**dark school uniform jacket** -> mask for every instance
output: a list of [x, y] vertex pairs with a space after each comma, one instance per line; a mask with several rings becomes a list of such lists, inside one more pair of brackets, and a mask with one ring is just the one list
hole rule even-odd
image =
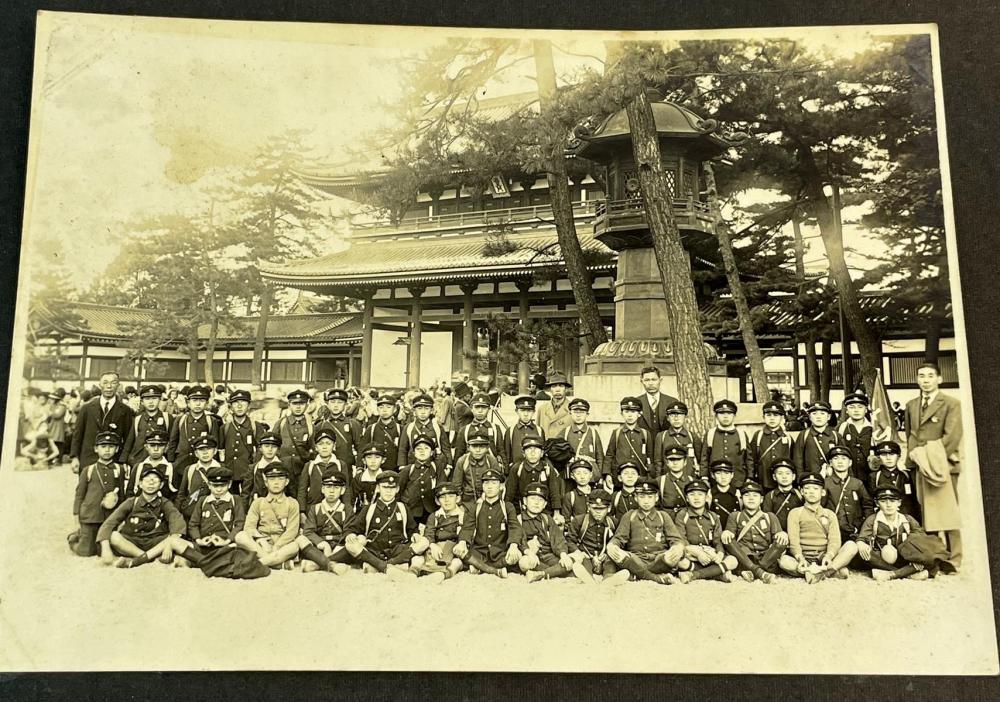
[[726, 522], [724, 531], [732, 533], [734, 542], [751, 554], [760, 554], [770, 548], [776, 536], [783, 531], [782, 525], [775, 514], [758, 509], [752, 516], [745, 509], [730, 514]]
[[415, 521], [423, 521], [430, 514], [437, 509], [434, 492], [437, 485], [446, 481], [445, 469], [432, 459], [426, 463], [415, 462], [402, 467], [399, 472], [399, 487], [398, 500], [406, 504]]
[[424, 535], [431, 543], [450, 542], [459, 542], [463, 529], [467, 529], [467, 523], [472, 517], [468, 509], [460, 503], [452, 514], [445, 513], [443, 509], [438, 509], [429, 516], [426, 525]]
[[190, 519], [198, 499], [210, 493], [207, 474], [208, 470], [220, 464], [214, 460], [206, 466], [196, 462], [185, 469], [181, 480], [181, 485], [176, 498], [176, 505], [186, 519]]
[[231, 471], [234, 481], [243, 482], [251, 477], [251, 468], [259, 457], [259, 442], [266, 432], [264, 425], [248, 417], [244, 417], [242, 422], [236, 422], [232, 416], [227, 416], [221, 427], [222, 440], [220, 444], [221, 464]]
[[99, 528], [96, 538], [97, 542], [109, 540], [113, 532], [119, 530], [125, 537], [130, 536], [147, 538], [154, 537], [165, 537], [170, 534], [182, 535], [186, 529], [184, 519], [174, 505], [164, 498], [158, 495], [148, 502], [144, 496], [126, 498], [108, 517]]
[[524, 511], [516, 517], [521, 529], [519, 545], [522, 552], [529, 551], [537, 542], [537, 556], [544, 556], [552, 555], [558, 557], [568, 552], [567, 544], [562, 528], [556, 524], [552, 516], [543, 512], [537, 515], [532, 515], [528, 512]]
[[456, 462], [468, 452], [468, 439], [471, 433], [477, 431], [486, 435], [489, 440], [488, 452], [497, 458], [498, 462], [505, 459], [504, 442], [504, 436], [502, 430], [494, 423], [488, 420], [480, 422], [474, 419], [459, 428], [455, 433], [454, 456]]
[[[312, 418], [305, 414], [300, 417], [294, 417], [290, 414], [280, 417], [271, 430], [280, 436], [282, 444], [278, 449], [277, 456], [289, 472], [291, 491], [295, 490], [303, 467], [316, 455], [312, 442], [316, 427], [313, 422]], [[335, 446], [340, 445], [339, 440]]]
[[82, 524], [101, 524], [108, 518], [113, 510], [104, 508], [101, 503], [107, 493], [115, 493], [119, 504], [124, 497], [126, 471], [123, 465], [116, 463], [103, 463], [98, 461], [80, 469], [74, 498], [73, 513]]
[[453, 460], [449, 435], [435, 418], [431, 417], [425, 423], [414, 420], [405, 425], [401, 434], [397, 454], [397, 465], [402, 466], [413, 462], [415, 458], [413, 451], [413, 441], [417, 436], [424, 435], [434, 437], [437, 444], [432, 455], [434, 462], [450, 474], [449, 466], [453, 465]]
[[693, 546], [703, 546], [717, 549], [721, 547], [722, 519], [706, 505], [701, 514], [697, 514], [693, 508], [686, 506], [675, 511], [673, 518], [676, 527], [689, 544]]
[[[266, 467], [273, 464], [281, 464], [282, 462], [279, 456], [276, 455], [273, 459], [267, 460], [260, 458], [254, 465], [250, 473], [249, 479], [245, 480], [242, 486], [242, 497], [244, 501], [244, 505], [247, 509], [254, 498], [268, 495], [265, 479], [263, 474]], [[292, 483], [290, 482], [285, 491], [286, 495], [291, 496], [293, 489]]]
[[738, 511], [741, 507], [739, 498], [740, 494], [738, 488], [736, 488], [731, 483], [727, 491], [721, 491], [716, 485], [712, 485], [709, 495], [708, 507], [720, 517], [723, 521], [727, 520], [729, 515], [734, 512]]
[[[188, 411], [178, 417], [171, 427], [167, 448], [165, 455], [180, 475], [175, 474], [176, 479], [180, 479], [187, 467], [196, 461], [192, 445], [196, 439], [206, 436], [212, 436], [216, 441], [217, 445], [221, 445], [221, 422], [215, 415], [205, 412], [199, 418], [194, 418]], [[175, 485], [174, 489], [179, 489], [179, 485]]]
[[450, 481], [461, 490], [460, 500], [464, 502], [471, 502], [477, 500], [482, 494], [482, 474], [489, 469], [501, 471], [500, 460], [487, 452], [480, 461], [475, 460], [471, 454], [466, 454], [458, 458]]
[[471, 512], [471, 519], [467, 519], [465, 527], [460, 531], [459, 540], [464, 541], [472, 548], [491, 559], [495, 559], [506, 551], [510, 545], [520, 543], [521, 535], [521, 527], [516, 518], [516, 511], [511, 503], [500, 498], [490, 502], [481, 497], [468, 508]]
[[615, 492], [612, 498], [611, 512], [617, 523], [628, 512], [635, 509], [639, 509], [634, 488], [626, 489], [624, 486]]
[[901, 494], [901, 502], [900, 511], [910, 515], [919, 521], [920, 515], [920, 508], [916, 498], [916, 492], [913, 482], [914, 478], [911, 471], [905, 472], [897, 468], [891, 470], [882, 466], [871, 472], [868, 482], [869, 495], [875, 495], [880, 488], [893, 487]]
[[852, 475], [862, 481], [866, 481], [870, 472], [870, 465], [869, 460], [873, 453], [873, 427], [867, 419], [859, 428], [848, 420], [841, 423], [837, 428], [837, 432], [840, 436], [841, 443], [851, 451], [852, 457]]
[[773, 477], [772, 465], [779, 460], [786, 460], [791, 461], [792, 439], [781, 427], [771, 430], [766, 427], [755, 432], [750, 440], [746, 455], [748, 476], [756, 480], [767, 490], [774, 489], [777, 485]]
[[132, 497], [141, 495], [139, 484], [143, 469], [147, 466], [158, 466], [168, 478], [162, 484], [159, 493], [172, 501], [176, 496], [176, 492], [172, 486], [175, 482], [173, 465], [163, 457], [158, 461], [154, 463], [147, 456], [132, 467], [127, 469], [127, 477], [125, 481], [125, 497]]
[[358, 455], [362, 447], [363, 428], [357, 419], [343, 415], [335, 418], [329, 415], [322, 420], [316, 423], [312, 436], [323, 429], [329, 431], [337, 437], [334, 448], [334, 453], [344, 468], [345, 476], [349, 478], [359, 463]]
[[907, 539], [909, 535], [926, 533], [918, 521], [911, 516], [900, 513], [896, 525], [891, 525], [880, 511], [868, 516], [862, 526], [856, 540], [867, 544], [873, 548], [880, 549], [888, 544], [897, 547]]
[[[396, 470], [398, 466], [398, 453], [400, 437], [402, 432], [402, 424], [393, 417], [388, 422], [384, 422], [377, 416], [374, 421], [362, 430], [361, 450], [368, 446], [374, 446], [382, 450], [385, 460], [382, 466], [383, 470]], [[358, 461], [358, 466], [363, 468], [362, 461]]]
[[793, 487], [786, 492], [777, 487], [765, 495], [762, 501], [761, 507], [761, 511], [773, 513], [778, 518], [782, 531], [787, 531], [787, 525], [788, 515], [791, 510], [804, 504], [801, 493], [797, 488]]
[[145, 447], [145, 443], [149, 433], [154, 430], [166, 432], [168, 436], [172, 425], [175, 420], [169, 414], [157, 410], [151, 414], [144, 410], [133, 417], [131, 426], [126, 439], [122, 455], [126, 463], [131, 466], [146, 458], [148, 454]]
[[505, 462], [508, 467], [512, 466], [523, 459], [522, 441], [525, 436], [534, 435], [539, 436], [543, 441], [547, 438], [544, 433], [536, 422], [533, 420], [527, 423], [518, 421], [507, 430], [504, 439]]
[[567, 522], [574, 517], [588, 512], [588, 496], [592, 490], [592, 486], [588, 486], [586, 491], [581, 490], [580, 486], [575, 484], [563, 494], [561, 511]]
[[349, 534], [365, 535], [368, 540], [365, 548], [377, 555], [387, 555], [394, 549], [409, 542], [410, 537], [416, 530], [416, 524], [412, 516], [403, 504], [396, 500], [388, 504], [380, 500], [376, 500], [365, 509], [359, 511], [348, 521], [345, 531]]
[[660, 500], [659, 507], [670, 511], [686, 506], [684, 487], [696, 477], [694, 470], [686, 466], [678, 476], [666, 470], [659, 478]]
[[832, 446], [841, 444], [839, 436], [835, 430], [828, 426], [821, 432], [817, 432], [811, 425], [799, 433], [795, 440], [792, 450], [792, 461], [796, 468], [797, 475], [801, 477], [804, 473], [813, 472], [819, 473], [827, 463], [827, 454]]
[[835, 474], [825, 479], [825, 486], [826, 494], [823, 505], [837, 515], [843, 540], [851, 539], [858, 533], [865, 519], [875, 511], [873, 501], [862, 481], [854, 477], [849, 470], [846, 477], [843, 481]]
[[[331, 455], [328, 459], [317, 457], [310, 461], [302, 470], [296, 489], [296, 499], [301, 510], [305, 512], [307, 507], [316, 504], [324, 499], [322, 491], [322, 478], [323, 472], [332, 466], [343, 474], [344, 470], [342, 465], [335, 455]], [[349, 480], [347, 475], [344, 480]]]
[[684, 427], [675, 430], [671, 427], [668, 427], [656, 435], [654, 442], [653, 457], [653, 466], [657, 476], [661, 476], [667, 471], [666, 464], [666, 452], [675, 447], [681, 447], [686, 453], [685, 466], [693, 475], [698, 472], [700, 458], [702, 447], [702, 438], [693, 435]]
[[[595, 427], [585, 424], [579, 427], [574, 424], [562, 431], [561, 437], [569, 443], [574, 452], [574, 457], [585, 456], [594, 460], [596, 467], [593, 476], [593, 482], [599, 482], [607, 470], [604, 463], [605, 453], [601, 438]], [[567, 468], [565, 476], [567, 480], [571, 479], [567, 463]]]
[[372, 476], [368, 474], [366, 469], [357, 472], [351, 480], [349, 486], [348, 490], [342, 498], [351, 505], [355, 512], [360, 511], [368, 506], [376, 499], [377, 487], [376, 479], [383, 471], [380, 469]]
[[355, 513], [351, 506], [340, 499], [335, 505], [331, 505], [325, 501], [312, 505], [306, 510], [302, 528], [303, 534], [313, 545], [318, 545], [324, 541], [334, 548], [341, 545], [345, 539], [347, 523], [354, 517]]
[[561, 509], [564, 483], [561, 477], [548, 460], [543, 457], [538, 464], [530, 465], [524, 459], [511, 466], [506, 482], [506, 490], [505, 499], [519, 507], [529, 485], [534, 482], [540, 482], [546, 484], [548, 488], [548, 496], [546, 511], [552, 513]]
[[724, 459], [729, 461], [733, 464], [734, 470], [732, 485], [737, 488], [741, 487], [747, 478], [746, 455], [749, 439], [741, 429], [734, 427], [726, 429], [713, 425], [707, 432], [702, 442], [699, 464], [702, 477], [711, 477], [711, 464], [715, 461]]
[[604, 459], [604, 467], [617, 479], [618, 467], [624, 463], [632, 461], [639, 465], [640, 476], [655, 477], [653, 462], [653, 438], [649, 431], [638, 426], [630, 428], [623, 424], [613, 430], [609, 438], [608, 445]]
[[210, 494], [200, 498], [193, 511], [188, 523], [188, 534], [192, 540], [210, 536], [214, 534], [225, 540], [233, 541], [235, 534], [243, 530], [246, 517], [246, 511], [241, 498], [228, 493], [218, 499]]

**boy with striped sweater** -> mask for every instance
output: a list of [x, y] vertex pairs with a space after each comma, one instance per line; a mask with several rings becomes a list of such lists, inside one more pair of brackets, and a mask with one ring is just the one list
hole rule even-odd
[[807, 583], [812, 584], [831, 576], [843, 579], [848, 577], [847, 566], [858, 553], [857, 545], [852, 540], [842, 544], [837, 514], [821, 506], [825, 493], [823, 477], [817, 473], [807, 473], [801, 477], [800, 482], [804, 504], [792, 510], [788, 518], [789, 553], [781, 557], [778, 564], [787, 574], [798, 577], [804, 577]]

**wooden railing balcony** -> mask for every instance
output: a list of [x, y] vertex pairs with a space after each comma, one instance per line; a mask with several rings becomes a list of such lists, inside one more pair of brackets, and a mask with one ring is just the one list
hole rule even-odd
[[[540, 204], [535, 206], [462, 212], [403, 219], [396, 225], [386, 222], [362, 223], [353, 223], [352, 230], [359, 236], [368, 236], [392, 234], [402, 236], [429, 232], [442, 233], [511, 225], [519, 229], [550, 224], [553, 216], [551, 204]], [[574, 203], [573, 211], [576, 219], [588, 219], [594, 216], [598, 207], [605, 201], [593, 200]]]
[[[594, 223], [595, 234], [599, 236], [648, 228], [644, 203], [642, 199], [630, 199], [614, 201], [600, 201], [596, 209]], [[690, 197], [673, 199], [673, 213], [679, 229], [686, 230], [694, 230], [710, 234], [713, 233], [713, 221], [709, 205]]]

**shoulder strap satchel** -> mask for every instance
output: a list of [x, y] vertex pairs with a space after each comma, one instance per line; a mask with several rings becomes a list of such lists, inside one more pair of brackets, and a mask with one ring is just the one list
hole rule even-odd
[[749, 531], [766, 513], [761, 510], [758, 510], [757, 514], [747, 520], [746, 524], [741, 528], [736, 538], [737, 543], [743, 539]]

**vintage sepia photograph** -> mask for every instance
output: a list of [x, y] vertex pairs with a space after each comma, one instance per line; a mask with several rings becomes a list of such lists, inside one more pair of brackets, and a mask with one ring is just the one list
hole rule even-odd
[[416, 27], [181, 19], [41, 12], [37, 17], [23, 232], [11, 366], [0, 479], [0, 671], [193, 670], [316, 670], [997, 675], [998, 655], [949, 176], [938, 37], [934, 24], [640, 32]]

